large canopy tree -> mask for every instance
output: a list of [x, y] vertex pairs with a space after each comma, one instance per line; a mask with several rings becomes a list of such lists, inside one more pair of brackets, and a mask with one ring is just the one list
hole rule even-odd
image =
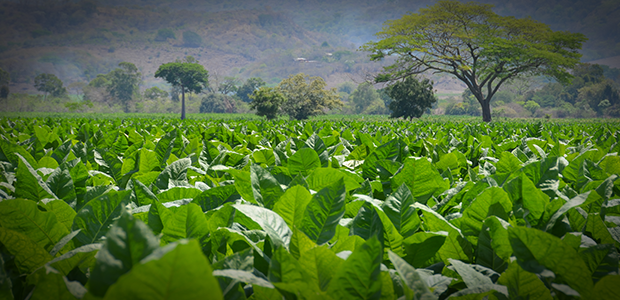
[[325, 81], [320, 77], [311, 77], [302, 73], [292, 75], [288, 78], [281, 81], [277, 87], [286, 100], [282, 105], [282, 110], [285, 114], [289, 115], [290, 119], [301, 120], [307, 119], [311, 116], [325, 114], [324, 110], [337, 108], [343, 105], [341, 100], [335, 88], [328, 90], [325, 89], [326, 85]]
[[44, 93], [44, 99], [45, 101], [48, 93], [55, 97], [60, 97], [66, 94], [67, 92], [63, 85], [63, 82], [57, 77], [53, 74], [43, 73], [37, 75], [34, 79], [34, 85], [37, 90]]
[[199, 93], [208, 86], [208, 71], [201, 65], [192, 57], [187, 57], [185, 62], [179, 61], [164, 64], [159, 67], [155, 74], [155, 78], [162, 78], [175, 87], [180, 87], [182, 96], [182, 105], [181, 120], [185, 119], [185, 92], [190, 92]]
[[456, 1], [439, 1], [436, 5], [405, 15], [400, 19], [387, 21], [382, 30], [375, 35], [381, 39], [377, 42], [368, 42], [361, 49], [372, 52], [371, 60], [380, 60], [387, 56], [398, 56], [396, 62], [392, 65], [384, 68], [384, 72], [374, 79], [378, 82], [390, 82], [427, 71], [452, 74], [467, 85], [482, 107], [484, 121], [491, 121], [490, 101], [502, 84], [509, 80], [520, 76], [541, 75], [549, 76], [563, 83], [570, 81], [571, 76], [569, 72], [579, 61], [581, 56], [578, 52], [586, 38], [582, 34], [556, 31], [551, 30], [547, 25], [528, 18], [524, 19], [497, 15], [491, 9], [493, 5], [479, 4], [473, 2], [463, 3]]

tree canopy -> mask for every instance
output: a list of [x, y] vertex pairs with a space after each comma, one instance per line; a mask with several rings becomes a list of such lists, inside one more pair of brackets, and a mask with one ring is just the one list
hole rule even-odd
[[141, 74], [133, 63], [125, 62], [119, 63], [119, 68], [116, 68], [106, 75], [107, 83], [107, 91], [124, 106], [125, 112], [129, 111], [128, 105], [135, 92], [137, 92], [141, 81]]
[[325, 90], [326, 82], [320, 77], [311, 77], [302, 73], [292, 75], [288, 78], [283, 80], [279, 83], [278, 88], [286, 99], [282, 106], [283, 112], [288, 115], [291, 119], [302, 120], [312, 116], [324, 114], [324, 110], [337, 108], [343, 105], [341, 100], [335, 88], [329, 90]]
[[433, 87], [432, 82], [427, 79], [420, 81], [413, 76], [408, 76], [403, 80], [396, 82], [387, 89], [387, 93], [393, 100], [389, 103], [389, 108], [392, 112], [390, 116], [392, 118], [402, 117], [411, 119], [420, 117], [428, 109], [430, 109], [437, 100], [433, 92]]
[[63, 82], [59, 78], [52, 74], [43, 73], [36, 76], [34, 80], [34, 85], [37, 90], [44, 93], [44, 98], [45, 100], [48, 93], [55, 97], [59, 97], [67, 93], [66, 88], [63, 87]]
[[155, 78], [162, 78], [170, 84], [181, 88], [182, 100], [182, 106], [181, 119], [185, 119], [185, 92], [190, 92], [199, 93], [208, 86], [208, 72], [203, 66], [196, 62], [194, 58], [190, 56], [184, 61], [178, 61], [164, 64], [159, 67], [155, 74]]
[[255, 77], [253, 77], [248, 79], [247, 78], [246, 82], [237, 89], [236, 94], [242, 101], [246, 102], [250, 102], [251, 100], [250, 95], [259, 88], [266, 85], [266, 84], [261, 78]]
[[285, 102], [286, 98], [282, 94], [281, 92], [274, 88], [266, 87], [261, 87], [253, 93], [250, 97], [253, 100], [250, 103], [250, 108], [257, 110], [256, 114], [260, 116], [264, 116], [270, 120], [276, 118], [281, 104]]
[[441, 1], [416, 13], [405, 14], [401, 19], [387, 21], [382, 30], [376, 34], [380, 41], [366, 43], [361, 49], [372, 52], [371, 60], [380, 60], [387, 56], [394, 55], [398, 57], [394, 64], [385, 68], [383, 73], [374, 78], [378, 82], [387, 82], [401, 79], [412, 74], [417, 74], [427, 71], [452, 74], [467, 85], [482, 107], [484, 121], [491, 122], [490, 101], [501, 85], [509, 80], [520, 76], [539, 75], [549, 76], [563, 83], [568, 82], [571, 77], [569, 70], [579, 62], [581, 56], [578, 52], [586, 38], [582, 34], [550, 30], [549, 26], [531, 19], [519, 19], [507, 16], [499, 16], [491, 10], [492, 6], [470, 2], [466, 3], [451, 0]]

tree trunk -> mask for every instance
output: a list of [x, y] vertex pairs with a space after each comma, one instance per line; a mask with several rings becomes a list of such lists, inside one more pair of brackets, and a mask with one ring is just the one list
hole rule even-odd
[[184, 93], [184, 89], [182, 86], [182, 105], [181, 120], [184, 120], [185, 118], [185, 100]]
[[485, 122], [491, 122], [491, 116], [490, 101], [489, 101], [485, 99], [480, 103], [482, 108], [482, 114], [484, 123]]

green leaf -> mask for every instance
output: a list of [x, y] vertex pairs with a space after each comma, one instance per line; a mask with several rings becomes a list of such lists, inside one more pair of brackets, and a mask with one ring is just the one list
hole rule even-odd
[[289, 228], [300, 227], [306, 207], [313, 197], [308, 190], [302, 186], [297, 185], [287, 189], [273, 207], [273, 211], [280, 215], [286, 222]]
[[37, 162], [28, 151], [27, 151], [21, 146], [2, 139], [0, 142], [0, 149], [4, 157], [6, 157], [6, 161], [9, 161], [13, 166], [18, 165], [20, 161], [23, 161], [33, 168], [39, 168]]
[[[115, 221], [112, 227], [106, 236], [103, 246], [99, 251], [95, 265], [91, 272], [89, 283], [89, 291], [94, 295], [100, 297], [107, 296], [106, 291], [125, 274], [156, 250], [159, 246], [159, 241], [153, 234], [148, 226], [124, 210], [119, 219]], [[150, 274], [155, 276], [158, 274]]]
[[290, 248], [290, 252], [295, 258], [299, 260], [300, 256], [305, 252], [317, 246], [313, 241], [312, 241], [302, 232], [295, 227], [293, 227], [292, 232], [293, 232], [289, 248]]
[[252, 155], [256, 164], [264, 164], [267, 166], [271, 166], [276, 165], [276, 157], [273, 150], [267, 149], [261, 149], [263, 150], [258, 150], [253, 152]]
[[513, 203], [521, 203], [528, 213], [526, 218], [529, 224], [536, 227], [539, 223], [545, 210], [546, 205], [549, 201], [549, 197], [534, 185], [534, 184], [525, 174], [521, 173], [519, 176], [511, 180], [504, 185], [503, 188], [507, 193]]
[[336, 228], [345, 211], [345, 205], [346, 191], [343, 179], [323, 189], [316, 193], [306, 207], [302, 221], [299, 229], [303, 232], [314, 242], [318, 245], [322, 245], [328, 241], [334, 236]]
[[0, 227], [0, 241], [8, 251], [14, 258], [15, 263], [20, 274], [30, 274], [53, 258], [50, 255], [47, 250], [37, 244], [26, 235], [19, 232], [2, 227]]
[[312, 298], [312, 295], [317, 293], [317, 289], [311, 286], [312, 281], [310, 276], [297, 260], [289, 253], [288, 253], [284, 247], [279, 247], [274, 253], [271, 259], [269, 270], [268, 279], [286, 299], [300, 298], [303, 295], [308, 298]]
[[612, 300], [616, 299], [620, 293], [620, 284], [618, 284], [620, 281], [620, 275], [608, 275], [603, 278], [597, 282], [594, 288], [595, 294], [595, 299], [608, 300]]
[[490, 216], [484, 221], [482, 229], [479, 236], [476, 258], [476, 263], [489, 268], [498, 272], [502, 272], [506, 268], [511, 256], [513, 252], [509, 242], [507, 228], [510, 225], [505, 221], [495, 216]]
[[391, 186], [393, 190], [398, 189], [404, 182], [409, 188], [413, 197], [419, 202], [424, 203], [433, 195], [438, 195], [448, 189], [450, 185], [439, 173], [427, 159], [420, 159], [416, 160], [412, 158], [409, 158], [405, 160], [403, 168], [391, 179]]
[[118, 191], [112, 190], [90, 201], [78, 212], [74, 219], [72, 227], [73, 231], [81, 229], [80, 233], [74, 239], [82, 245], [90, 244], [99, 241], [108, 232], [109, 228], [114, 221], [121, 213], [121, 209], [127, 205], [130, 201], [131, 191]]
[[171, 215], [167, 215], [162, 219], [163, 227], [162, 234], [163, 232], [162, 240], [163, 242], [170, 243], [180, 239], [193, 238], [197, 240], [203, 248], [207, 246], [210, 232], [207, 218], [198, 205], [191, 203], [180, 206]]
[[268, 281], [262, 278], [257, 276], [251, 272], [247, 271], [231, 269], [226, 269], [222, 270], [213, 270], [213, 276], [221, 277], [225, 277], [240, 281], [241, 282], [252, 284], [254, 286], [259, 286], [269, 288], [274, 288], [274, 285]]
[[301, 267], [307, 272], [314, 283], [317, 284], [314, 286], [322, 291], [327, 291], [331, 281], [334, 278], [335, 270], [338, 270], [344, 261], [325, 245], [313, 248], [303, 252], [299, 260]]
[[251, 205], [240, 204], [236, 204], [232, 206], [243, 214], [250, 218], [260, 226], [270, 237], [276, 248], [282, 246], [288, 249], [291, 239], [292, 232], [291, 231], [284, 220], [276, 213], [268, 209]]
[[153, 171], [159, 168], [161, 164], [157, 155], [155, 152], [145, 148], [141, 148], [139, 154], [139, 165], [138, 174], [144, 174]]
[[572, 208], [582, 205], [588, 198], [590, 192], [585, 192], [587, 193], [580, 194], [575, 197], [571, 199], [567, 202], [551, 216], [544, 230], [548, 232], [555, 226], [556, 221], [564, 215], [568, 211]]
[[71, 284], [78, 284], [82, 291], [81, 295], [87, 292], [85, 288], [75, 282], [71, 282], [64, 276], [56, 272], [48, 271], [36, 284], [31, 297], [28, 299], [37, 300], [46, 300], [50, 299], [67, 300], [79, 299], [73, 294], [72, 294], [68, 287]]
[[546, 268], [554, 272], [556, 277], [566, 282], [569, 286], [577, 291], [583, 298], [589, 298], [592, 294], [593, 285], [591, 273], [586, 265], [574, 249], [564, 243], [558, 238], [548, 233], [536, 229], [519, 227], [510, 227], [508, 231], [510, 242], [519, 265], [527, 271], [535, 273], [540, 273]]
[[25, 235], [39, 246], [49, 252], [54, 248], [55, 244], [59, 241], [70, 232], [63, 224], [59, 223], [55, 214], [51, 212], [44, 212], [39, 209], [36, 202], [22, 199], [11, 199], [9, 200], [0, 201], [0, 224], [3, 228], [15, 231]]
[[375, 237], [383, 244], [383, 224], [377, 212], [372, 204], [368, 202], [364, 202], [364, 203], [351, 223], [350, 232], [351, 235], [357, 235], [361, 237], [365, 240]]
[[223, 299], [222, 292], [210, 266], [206, 258], [203, 254], [197, 241], [193, 240], [188, 241], [183, 240], [158, 249], [141, 261], [140, 265], [135, 265], [129, 273], [119, 279], [107, 292], [104, 299], [146, 299], [150, 300], [167, 299], [204, 299], [207, 294], [210, 299]]
[[251, 177], [249, 171], [245, 171], [233, 169], [229, 169], [225, 171], [234, 177], [234, 185], [238, 193], [243, 199], [253, 203], [257, 203], [253, 195], [253, 191], [251, 183]]
[[444, 232], [418, 232], [403, 240], [404, 247], [406, 255], [404, 259], [414, 267], [417, 268], [422, 268], [427, 267], [437, 262], [442, 261], [438, 251], [442, 248], [447, 238], [448, 234]]
[[193, 187], [177, 186], [166, 190], [161, 192], [156, 195], [158, 200], [163, 203], [168, 202], [179, 200], [188, 199], [193, 199], [202, 193], [202, 190]]
[[449, 259], [450, 262], [455, 269], [461, 277], [467, 286], [467, 287], [472, 288], [480, 286], [488, 285], [492, 285], [493, 283], [491, 279], [477, 271], [469, 265], [462, 262], [458, 260]]
[[94, 152], [94, 158], [95, 162], [99, 165], [99, 171], [100, 171], [110, 176], [117, 184], [120, 183], [122, 176], [122, 160], [118, 156], [118, 154], [108, 149], [96, 149]]
[[374, 180], [379, 174], [376, 167], [377, 162], [381, 160], [388, 160], [398, 162], [402, 161], [404, 157], [403, 150], [403, 145], [399, 139], [394, 139], [380, 146], [375, 149], [367, 156], [362, 165], [362, 176], [367, 179]]
[[139, 206], [149, 205], [159, 201], [158, 197], [146, 186], [138, 180], [133, 177], [130, 182], [132, 192], [133, 190], [132, 201], [134, 202]]
[[272, 209], [274, 205], [282, 195], [284, 192], [280, 186], [279, 182], [265, 169], [264, 169], [258, 165], [254, 164], [250, 166], [250, 175], [254, 199], [260, 204], [269, 209]]
[[490, 216], [497, 216], [505, 220], [509, 220], [508, 215], [512, 210], [512, 204], [505, 191], [498, 187], [491, 187], [476, 197], [468, 207], [464, 209], [460, 227], [463, 235], [467, 237], [476, 247], [477, 243], [478, 237], [482, 228], [482, 224], [485, 219]]
[[288, 163], [288, 168], [291, 175], [296, 175], [300, 173], [304, 176], [306, 176], [314, 169], [321, 167], [321, 163], [317, 153], [313, 149], [309, 148], [302, 148], [296, 152], [289, 158]]
[[385, 200], [381, 207], [399, 233], [405, 238], [406, 238], [414, 234], [418, 229], [420, 225], [420, 220], [415, 209], [410, 206], [415, 202], [408, 187], [404, 184], [403, 184]]
[[580, 256], [586, 264], [592, 274], [592, 278], [595, 282], [606, 276], [617, 272], [619, 265], [619, 260], [620, 258], [618, 252], [613, 244], [605, 244], [603, 245], [596, 245], [585, 248], [581, 248], [578, 250]]
[[515, 299], [519, 298], [524, 299], [534, 299], [549, 300], [553, 299], [550, 292], [540, 278], [534, 274], [526, 271], [521, 268], [517, 262], [512, 262], [496, 282], [507, 287], [511, 299]]
[[56, 168], [49, 176], [46, 181], [46, 183], [49, 188], [56, 197], [65, 201], [70, 202], [76, 199], [76, 195], [74, 187], [72, 178], [70, 172], [66, 167], [66, 165], [62, 165], [65, 167]]
[[382, 261], [383, 253], [382, 246], [376, 237], [372, 237], [364, 243], [361, 247], [357, 248], [337, 270], [328, 288], [328, 293], [335, 299], [379, 299], [381, 295], [380, 266]]
[[405, 261], [392, 251], [388, 251], [388, 255], [390, 260], [394, 266], [404, 284], [403, 286], [405, 290], [406, 299], [427, 300], [433, 300], [438, 299], [430, 291], [427, 285], [416, 270]]
[[356, 189], [361, 185], [345, 172], [337, 169], [331, 168], [318, 168], [312, 171], [306, 180], [310, 189], [318, 191], [332, 184], [341, 179], [345, 181], [344, 182], [347, 192]]
[[447, 264], [449, 258], [458, 259], [465, 262], [470, 262], [473, 256], [472, 249], [472, 245], [461, 235], [461, 231], [427, 206], [419, 203], [413, 203], [414, 208], [422, 210], [423, 214], [422, 217], [423, 225], [426, 231], [437, 232], [443, 231], [448, 233], [447, 240], [438, 252], [443, 262]]
[[23, 198], [36, 201], [47, 198], [56, 198], [56, 197], [39, 175], [27, 161], [27, 160], [17, 153], [15, 154], [18, 158], [18, 165], [15, 176], [16, 177], [15, 188], [15, 196], [19, 198]]
[[55, 200], [47, 201], [43, 201], [38, 204], [46, 208], [44, 209], [55, 214], [58, 222], [65, 226], [67, 230], [71, 230], [72, 223], [77, 213], [65, 202], [61, 200]]
[[203, 192], [192, 200], [192, 203], [199, 205], [204, 212], [217, 208], [228, 202], [233, 202], [236, 200], [241, 198], [234, 185], [227, 185], [225, 186], [218, 186], [207, 190]]
[[154, 184], [158, 188], [162, 190], [168, 189], [177, 186], [188, 186], [189, 184], [187, 181], [187, 170], [191, 165], [191, 158], [184, 158], [176, 161], [165, 167], [163, 171], [159, 174]]

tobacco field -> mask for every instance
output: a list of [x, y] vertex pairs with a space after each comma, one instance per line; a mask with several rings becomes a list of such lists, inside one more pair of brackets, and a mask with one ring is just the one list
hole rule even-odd
[[616, 299], [620, 293], [619, 257], [620, 242], [620, 123], [612, 121], [466, 123], [454, 121], [317, 121], [205, 120], [50, 118], [0, 118], [0, 299], [443, 299]]

